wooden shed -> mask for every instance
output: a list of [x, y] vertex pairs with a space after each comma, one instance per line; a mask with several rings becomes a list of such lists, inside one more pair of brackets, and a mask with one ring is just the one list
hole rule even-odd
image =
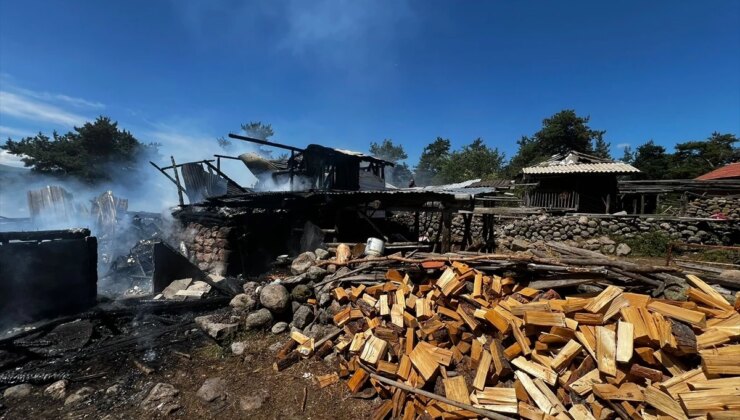
[[610, 213], [618, 210], [617, 205], [617, 177], [621, 175], [640, 172], [638, 169], [624, 162], [601, 158], [578, 152], [572, 151], [564, 155], [556, 155], [545, 161], [533, 166], [522, 168], [522, 183], [529, 186], [524, 195], [523, 205], [530, 207], [539, 207], [556, 211], [566, 211], [590, 213]]

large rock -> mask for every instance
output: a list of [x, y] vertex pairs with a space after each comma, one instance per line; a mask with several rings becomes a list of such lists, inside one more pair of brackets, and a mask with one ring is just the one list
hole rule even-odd
[[242, 287], [243, 287], [243, 292], [248, 295], [250, 295], [254, 297], [257, 297], [257, 293], [260, 286], [259, 283], [252, 281], [248, 281], [250, 282], [245, 282]]
[[625, 256], [630, 254], [631, 253], [631, 249], [628, 245], [624, 243], [621, 243], [617, 245], [615, 252], [617, 256]]
[[290, 300], [290, 295], [287, 289], [282, 284], [270, 284], [263, 287], [260, 293], [260, 303], [266, 308], [275, 313], [283, 313], [288, 309]]
[[279, 334], [285, 332], [289, 326], [287, 322], [282, 321], [274, 324], [272, 328], [271, 327], [271, 332], [274, 334]]
[[294, 314], [293, 319], [293, 325], [298, 328], [301, 329], [305, 328], [314, 318], [313, 310], [307, 305], [301, 305], [298, 309]]
[[208, 378], [199, 389], [196, 394], [199, 398], [205, 402], [212, 402], [216, 400], [226, 400], [226, 382], [223, 378], [217, 377], [212, 378]]
[[306, 274], [306, 278], [311, 281], [319, 281], [323, 279], [328, 274], [327, 270], [324, 269], [320, 267], [314, 266], [312, 266], [307, 270]]
[[291, 299], [296, 302], [302, 303], [306, 303], [306, 301], [313, 295], [311, 288], [306, 285], [296, 285], [291, 292]]
[[261, 309], [249, 314], [246, 319], [245, 324], [246, 329], [260, 329], [267, 328], [272, 323], [273, 319], [272, 313], [266, 308]]
[[242, 341], [238, 342], [232, 342], [231, 346], [231, 350], [234, 355], [242, 355], [245, 351], [247, 347], [247, 342], [245, 341]]
[[192, 278], [187, 278], [183, 279], [175, 280], [169, 284], [166, 288], [162, 290], [162, 294], [163, 298], [168, 299], [174, 299], [178, 291], [186, 290], [190, 286], [192, 282]]
[[166, 383], [157, 383], [151, 390], [141, 403], [141, 408], [148, 412], [159, 413], [164, 415], [168, 415], [176, 411], [182, 407], [177, 401], [177, 397], [179, 392], [173, 385]]
[[291, 271], [294, 275], [298, 275], [307, 272], [315, 263], [317, 259], [316, 254], [310, 251], [301, 254], [292, 261], [291, 267]]
[[8, 388], [4, 391], [3, 396], [6, 399], [18, 399], [27, 397], [33, 389], [32, 385], [28, 384], [20, 384], [18, 385], [12, 386]]
[[200, 328], [210, 336], [216, 339], [223, 339], [233, 336], [238, 330], [239, 324], [235, 322], [226, 322], [220, 321], [215, 315], [206, 315], [204, 316], [196, 317], [194, 320], [197, 326]]
[[326, 259], [330, 256], [330, 252], [326, 250], [321, 248], [317, 248], [314, 252], [318, 260], [324, 260]]
[[235, 311], [252, 311], [257, 307], [258, 303], [254, 294], [250, 295], [245, 293], [241, 293], [233, 297], [229, 304]]
[[63, 379], [53, 383], [47, 387], [44, 391], [44, 395], [48, 396], [54, 399], [62, 400], [66, 397], [67, 387], [69, 383], [67, 380]]
[[521, 239], [514, 239], [512, 242], [511, 246], [512, 250], [517, 251], [525, 251], [530, 249], [532, 244], [528, 241]]
[[92, 387], [83, 387], [71, 394], [67, 397], [64, 403], [65, 406], [76, 404], [81, 402], [89, 398], [95, 391]]

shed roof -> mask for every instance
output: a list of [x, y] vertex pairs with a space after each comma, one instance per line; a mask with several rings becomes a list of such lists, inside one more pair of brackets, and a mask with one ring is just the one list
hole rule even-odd
[[528, 174], [562, 174], [585, 173], [611, 173], [615, 174], [632, 173], [636, 173], [640, 172], [637, 168], [624, 162], [601, 158], [578, 152], [572, 151], [565, 155], [554, 155], [548, 160], [532, 166], [523, 168], [521, 173]]
[[721, 167], [707, 173], [696, 178], [698, 180], [712, 180], [717, 179], [736, 178], [740, 178], [740, 162], [735, 162]]

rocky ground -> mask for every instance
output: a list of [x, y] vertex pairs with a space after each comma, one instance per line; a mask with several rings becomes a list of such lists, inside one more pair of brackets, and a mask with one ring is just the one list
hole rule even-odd
[[305, 361], [282, 372], [275, 372], [272, 368], [275, 351], [289, 338], [287, 333], [276, 334], [261, 331], [244, 333], [235, 337], [235, 342], [244, 344], [240, 354], [234, 354], [229, 347], [222, 347], [210, 340], [197, 339], [176, 353], [170, 351], [163, 359], [161, 365], [149, 374], [132, 367], [117, 369], [107, 366], [88, 366], [89, 372], [112, 371], [102, 377], [81, 382], [61, 381], [46, 386], [19, 385], [6, 389], [1, 400], [0, 419], [82, 419], [86, 418], [119, 419], [143, 418], [298, 419], [363, 418], [377, 403], [372, 400], [351, 398], [345, 384], [339, 383], [320, 389], [315, 382], [315, 375], [330, 373], [333, 368], [328, 362], [313, 360]]

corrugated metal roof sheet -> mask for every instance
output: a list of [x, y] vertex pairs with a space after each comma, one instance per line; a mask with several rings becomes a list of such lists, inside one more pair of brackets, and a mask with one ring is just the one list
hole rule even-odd
[[621, 162], [614, 162], [610, 163], [581, 163], [560, 165], [542, 166], [534, 166], [521, 169], [524, 174], [557, 174], [580, 173], [636, 173], [641, 171], [631, 165]]
[[737, 163], [732, 163], [719, 168], [700, 176], [695, 179], [699, 180], [708, 180], [730, 178], [740, 178], [740, 162], [735, 162]]

